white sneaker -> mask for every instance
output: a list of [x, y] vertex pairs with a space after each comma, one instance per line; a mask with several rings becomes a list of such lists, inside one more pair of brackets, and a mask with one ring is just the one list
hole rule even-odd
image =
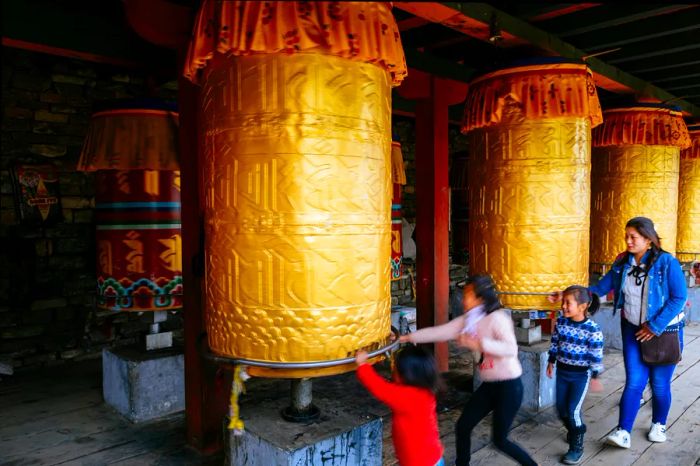
[[651, 427], [648, 434], [648, 440], [652, 442], [656, 442], [661, 443], [665, 442], [667, 440], [666, 431], [666, 426], [659, 423], [652, 423]]
[[631, 445], [630, 433], [625, 430], [618, 427], [617, 429], [606, 437], [605, 442], [607, 444], [624, 448], [629, 449]]

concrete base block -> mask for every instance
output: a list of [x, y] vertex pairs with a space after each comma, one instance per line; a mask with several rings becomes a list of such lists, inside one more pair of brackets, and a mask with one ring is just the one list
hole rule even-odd
[[104, 349], [102, 354], [103, 366], [103, 395], [106, 403], [132, 422], [148, 421], [184, 410], [185, 406], [184, 385], [184, 356], [181, 349], [173, 348], [149, 352], [133, 347], [111, 349]]
[[687, 322], [700, 322], [700, 286], [696, 286], [688, 289], [688, 299], [685, 310]]
[[345, 375], [312, 379], [313, 387], [313, 404], [320, 409], [319, 419], [303, 423], [286, 422], [279, 413], [290, 404], [290, 382], [283, 380], [251, 379], [246, 385], [246, 393], [241, 400], [240, 415], [245, 424], [243, 435], [235, 435], [230, 430], [226, 436], [226, 466], [382, 466], [382, 415], [388, 410], [372, 398], [356, 380], [353, 372]]
[[515, 332], [516, 340], [518, 344], [525, 345], [531, 345], [542, 341], [542, 330], [540, 325], [535, 325], [527, 328], [523, 328], [518, 326], [515, 327]]
[[[546, 369], [548, 362], [549, 341], [544, 341], [530, 346], [519, 346], [519, 350], [518, 357], [523, 369], [522, 382], [524, 387], [523, 400], [521, 409], [532, 412], [536, 412], [554, 405], [556, 400], [555, 383], [555, 378], [550, 379], [546, 375]], [[474, 389], [478, 388], [482, 381], [479, 375], [478, 367], [475, 363], [474, 378]]]
[[299, 425], [291, 424], [286, 431], [295, 431], [300, 437], [300, 445], [295, 449], [275, 442], [269, 432], [256, 432], [247, 427], [242, 436], [231, 436], [229, 466], [313, 466], [317, 465], [338, 466], [382, 466], [382, 421], [380, 417], [343, 432], [338, 432], [327, 437], [311, 440], [303, 433], [296, 431], [305, 429], [294, 429]]
[[621, 316], [619, 312], [613, 315], [613, 309], [612, 304], [603, 304], [598, 311], [591, 318], [599, 325], [604, 336], [604, 344], [605, 348], [611, 348], [619, 350], [622, 350], [621, 323]]

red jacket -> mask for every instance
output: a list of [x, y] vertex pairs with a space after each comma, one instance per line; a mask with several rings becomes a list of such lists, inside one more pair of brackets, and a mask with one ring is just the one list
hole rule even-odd
[[392, 437], [397, 458], [401, 466], [433, 466], [441, 459], [443, 452], [443, 448], [439, 438], [436, 410], [436, 402], [435, 395], [428, 389], [397, 383], [389, 382], [378, 374], [370, 364], [363, 364], [357, 368], [357, 376], [361, 383], [378, 399], [390, 407], [393, 415], [392, 432]]

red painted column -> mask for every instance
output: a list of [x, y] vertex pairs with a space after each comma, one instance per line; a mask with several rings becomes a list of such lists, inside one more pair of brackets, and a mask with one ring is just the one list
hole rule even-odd
[[178, 82], [178, 97], [181, 174], [183, 267], [185, 364], [186, 434], [188, 444], [204, 454], [216, 452], [223, 447], [223, 421], [227, 411], [229, 378], [217, 377], [218, 367], [201, 358], [198, 347], [200, 337], [205, 330], [203, 301], [203, 214], [200, 181], [200, 167], [198, 162], [197, 121], [199, 88], [181, 76]]
[[[416, 269], [417, 280], [416, 284], [417, 324], [419, 328], [442, 324], [448, 322], [449, 282], [449, 241], [448, 237], [449, 221], [448, 139], [448, 110], [450, 86], [445, 80], [431, 76], [428, 83], [429, 89], [428, 97], [417, 100], [416, 115], [416, 201], [416, 239], [417, 246]], [[436, 343], [435, 354], [440, 372], [448, 370], [448, 349], [446, 343]]]

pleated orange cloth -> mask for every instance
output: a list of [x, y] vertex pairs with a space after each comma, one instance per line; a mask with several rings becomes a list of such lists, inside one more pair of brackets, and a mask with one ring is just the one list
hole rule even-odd
[[227, 55], [245, 55], [261, 53], [291, 53], [318, 50], [323, 53], [379, 65], [389, 72], [395, 87], [406, 77], [407, 70], [399, 33], [389, 2], [368, 2], [294, 1], [276, 2], [204, 0], [196, 19], [183, 75], [196, 83], [198, 73], [216, 53]]
[[649, 104], [641, 104], [637, 106], [611, 109], [604, 111], [604, 123], [593, 131], [593, 147], [632, 145], [656, 145], [675, 146], [684, 149], [690, 147], [691, 142], [687, 127], [683, 119], [681, 112], [661, 105]]
[[462, 128], [463, 133], [476, 129], [502, 123], [504, 117], [517, 115], [524, 120], [565, 117], [585, 117], [590, 119], [592, 128], [602, 123], [602, 113], [595, 86], [590, 71], [585, 64], [573, 63], [549, 63], [514, 67], [497, 71], [480, 76], [471, 82], [466, 102]]

